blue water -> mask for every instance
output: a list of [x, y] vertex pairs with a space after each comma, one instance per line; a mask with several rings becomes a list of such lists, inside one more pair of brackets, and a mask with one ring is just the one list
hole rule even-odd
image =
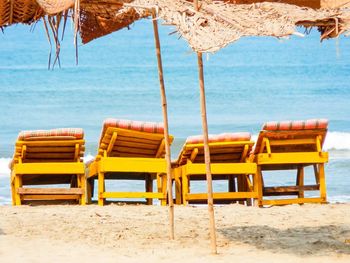
[[[83, 127], [87, 143], [87, 155], [94, 155], [103, 120], [108, 117], [156, 121], [162, 121], [156, 59], [151, 20], [137, 22], [130, 30], [123, 30], [79, 47], [79, 66], [75, 66], [75, 54], [71, 29], [67, 29], [60, 56], [62, 68], [51, 71], [47, 70], [49, 46], [41, 22], [32, 33], [28, 27], [20, 25], [8, 28], [0, 36], [0, 125], [0, 203], [9, 201], [8, 172], [6, 165], [13, 152], [13, 146], [19, 131], [27, 129], [45, 129], [59, 127]], [[316, 30], [305, 38], [293, 37], [285, 42], [272, 38], [245, 38], [214, 54], [204, 56], [209, 133], [245, 131], [257, 134], [263, 122], [271, 120], [326, 118], [330, 120], [330, 133], [327, 139], [327, 148], [330, 152], [331, 159], [326, 168], [329, 198], [334, 201], [350, 201], [350, 39], [343, 37], [321, 43]], [[165, 83], [167, 91], [170, 131], [177, 139], [172, 150], [172, 155], [175, 159], [183, 141], [187, 136], [201, 133], [197, 63], [196, 56], [182, 39], [167, 34], [174, 30], [168, 26], [160, 27]], [[288, 183], [289, 178], [280, 176], [277, 180]]]

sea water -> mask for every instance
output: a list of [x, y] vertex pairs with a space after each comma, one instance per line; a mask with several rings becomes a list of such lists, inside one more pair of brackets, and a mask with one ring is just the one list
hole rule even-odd
[[[125, 29], [83, 45], [79, 45], [79, 65], [75, 66], [75, 53], [71, 26], [66, 30], [65, 38], [61, 45], [61, 69], [48, 70], [47, 65], [50, 48], [42, 24], [38, 23], [32, 32], [28, 26], [19, 25], [7, 28], [0, 37], [0, 204], [10, 203], [9, 174], [8, 164], [12, 156], [16, 137], [21, 130], [46, 129], [61, 127], [80, 127], [84, 128], [87, 147], [85, 160], [91, 159], [95, 154], [103, 120], [109, 117], [151, 121], [162, 121], [162, 116], [152, 24], [150, 20], [144, 20], [134, 24], [129, 30]], [[209, 131], [213, 133], [247, 131], [256, 136], [264, 121], [279, 120], [294, 120], [314, 118], [326, 118], [330, 120], [329, 129], [324, 148], [329, 152], [330, 160], [326, 167], [328, 200], [332, 202], [350, 201], [350, 39], [344, 37], [319, 43], [319, 33], [315, 30], [305, 38], [293, 37], [289, 40], [257, 37], [244, 38], [214, 54], [204, 55], [205, 77]], [[161, 25], [160, 30], [165, 82], [168, 104], [170, 131], [176, 138], [172, 148], [172, 157], [176, 158], [187, 135], [201, 134], [201, 125], [197, 63], [196, 56], [184, 40], [175, 35], [167, 35], [175, 29]], [[266, 178], [266, 184], [278, 183], [287, 185], [295, 182], [295, 175], [280, 174]], [[122, 185], [113, 186], [134, 189], [135, 185], [124, 181]], [[219, 183], [214, 185], [214, 190], [223, 191], [228, 187]], [[197, 185], [194, 189], [205, 189], [205, 185]], [[144, 187], [141, 181], [136, 187]], [[306, 181], [312, 180], [312, 175]]]

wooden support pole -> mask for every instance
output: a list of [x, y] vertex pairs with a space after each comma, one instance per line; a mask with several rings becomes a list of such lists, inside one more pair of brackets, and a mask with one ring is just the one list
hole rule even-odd
[[170, 235], [170, 239], [174, 239], [174, 208], [172, 190], [172, 184], [171, 161], [170, 144], [169, 135], [168, 122], [167, 103], [165, 89], [163, 74], [163, 69], [162, 64], [160, 43], [158, 29], [158, 24], [156, 18], [156, 13], [154, 9], [152, 10], [153, 26], [155, 43], [158, 66], [158, 72], [160, 84], [161, 99], [164, 125], [165, 152], [165, 157], [167, 164], [167, 188], [169, 211]]
[[[203, 61], [202, 57], [202, 53], [197, 52], [197, 56], [199, 76], [200, 95], [201, 113], [203, 133], [204, 149], [204, 155], [206, 171], [206, 175], [208, 196], [208, 208], [210, 225], [209, 225], [211, 241], [211, 250], [212, 254], [217, 254], [216, 238], [215, 219], [214, 215], [213, 196], [212, 178], [210, 162], [210, 152], [209, 145], [207, 117], [206, 108], [205, 88], [204, 83]], [[194, 8], [199, 11], [198, 0], [194, 0]]]

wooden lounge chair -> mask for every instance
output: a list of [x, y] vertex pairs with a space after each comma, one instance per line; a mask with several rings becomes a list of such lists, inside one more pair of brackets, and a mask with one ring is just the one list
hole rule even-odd
[[[260, 133], [252, 154], [250, 159], [256, 162], [258, 166], [259, 179], [263, 188], [259, 192], [259, 205], [280, 205], [291, 204], [314, 203], [326, 203], [326, 191], [324, 165], [328, 160], [328, 153], [322, 151], [322, 147], [327, 131], [328, 121], [321, 119], [319, 120], [293, 121], [275, 122], [267, 122]], [[274, 170], [296, 170], [296, 184], [292, 186], [281, 186], [265, 187], [263, 181], [263, 172]], [[316, 184], [312, 185], [304, 185], [304, 168], [309, 166], [313, 167]], [[304, 197], [304, 191], [316, 191], [317, 189], [320, 193], [320, 197]], [[266, 196], [278, 196], [279, 198], [272, 200], [266, 200], [262, 198]], [[287, 196], [293, 196], [297, 198], [288, 199]], [[284, 199], [280, 197], [285, 195]]]
[[[249, 133], [226, 133], [222, 134], [209, 136], [209, 142], [211, 162], [211, 170], [213, 180], [228, 180], [228, 190], [225, 192], [219, 192], [213, 193], [214, 203], [230, 202], [240, 200], [247, 200], [248, 205], [250, 200], [257, 197], [256, 170], [257, 172], [256, 164], [248, 162], [247, 158], [254, 143]], [[183, 204], [194, 203], [199, 203], [207, 200], [207, 193], [191, 193], [190, 188], [190, 182], [197, 180], [206, 180], [206, 176], [204, 158], [203, 136], [192, 136], [187, 139], [178, 158], [178, 168], [175, 169], [175, 177], [181, 177], [182, 185], [182, 200]], [[252, 175], [253, 180], [251, 180], [250, 175]]]
[[[86, 202], [85, 190], [86, 191], [84, 175], [85, 169], [82, 159], [84, 152], [83, 129], [55, 129], [53, 130], [23, 131], [19, 135], [15, 147], [15, 151], [13, 159], [10, 165], [11, 171], [11, 181], [12, 199], [13, 205], [21, 205], [22, 201], [35, 200], [78, 200], [83, 206]], [[42, 185], [56, 185], [59, 184], [70, 184], [70, 188], [31, 188], [27, 186]]]
[[[148, 204], [152, 204], [153, 199], [157, 199], [161, 200], [162, 205], [166, 205], [166, 162], [164, 158], [165, 152], [164, 128], [162, 123], [157, 123], [121, 120], [111, 119], [107, 119], [104, 123], [99, 145], [98, 153], [94, 161], [88, 165], [87, 179], [88, 185], [88, 198], [90, 201], [93, 194], [93, 181], [98, 178], [98, 204], [103, 205], [106, 198], [146, 198]], [[105, 189], [105, 179], [124, 180], [141, 180], [145, 181], [145, 192], [107, 192]], [[157, 191], [153, 193], [153, 180], [157, 179]], [[172, 143], [173, 138], [171, 135], [170, 139]]]

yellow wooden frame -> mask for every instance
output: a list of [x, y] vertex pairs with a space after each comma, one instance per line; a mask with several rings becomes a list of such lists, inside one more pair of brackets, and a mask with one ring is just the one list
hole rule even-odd
[[[88, 202], [91, 202], [93, 189], [93, 180], [98, 180], [98, 205], [103, 206], [107, 198], [145, 198], [148, 204], [152, 204], [153, 199], [159, 199], [162, 205], [166, 205], [167, 201], [167, 177], [166, 160], [162, 156], [165, 150], [164, 135], [160, 134], [136, 131], [125, 129], [109, 127], [105, 132], [111, 134], [111, 136], [107, 135], [109, 141], [105, 140], [106, 134], [104, 134], [99, 146], [98, 154], [93, 162], [89, 164], [86, 172], [87, 188], [87, 194]], [[151, 138], [159, 140], [159, 144], [155, 154], [154, 158], [133, 157], [111, 157], [109, 156], [116, 144], [118, 136], [129, 136], [133, 138]], [[108, 173], [130, 173], [127, 179], [133, 179], [133, 173], [146, 173], [153, 174], [153, 176], [145, 176], [145, 184], [146, 192], [106, 192], [105, 187], [105, 175]], [[153, 180], [157, 180], [157, 191], [153, 192]], [[170, 144], [173, 140], [173, 136], [170, 136]], [[127, 144], [122, 147], [128, 147]]]
[[[86, 200], [85, 169], [83, 162], [81, 162], [82, 153], [84, 152], [84, 140], [58, 140], [56, 141], [51, 138], [47, 140], [19, 141], [16, 142], [16, 150], [11, 168], [11, 180], [10, 178], [13, 205], [21, 205], [23, 200], [78, 200], [81, 205], [86, 205]], [[75, 147], [74, 159], [70, 162], [61, 162], [57, 161], [49, 162], [22, 162], [26, 158], [27, 150], [32, 146], [45, 147], [66, 146]], [[43, 188], [23, 187], [23, 178], [29, 175], [51, 175], [55, 176], [64, 175], [77, 175], [77, 187], [72, 187], [68, 189], [62, 188]], [[45, 152], [41, 155], [45, 156]]]
[[[315, 132], [306, 135], [307, 138], [299, 138], [277, 139], [265, 137], [262, 132], [259, 136], [263, 136], [262, 143], [258, 153], [254, 154], [251, 159], [257, 163], [259, 179], [261, 186], [259, 193], [258, 206], [269, 205], [283, 205], [292, 204], [315, 203], [326, 203], [326, 190], [324, 164], [328, 162], [328, 153], [322, 151], [322, 144], [324, 140], [325, 131], [319, 133]], [[296, 186], [284, 186], [264, 187], [263, 180], [263, 171], [276, 170], [289, 170], [296, 169], [297, 171]], [[275, 146], [286, 146], [309, 145], [313, 147], [317, 150], [316, 151], [272, 152], [272, 147]], [[308, 166], [313, 166], [315, 175], [316, 185], [304, 186], [304, 167]], [[321, 196], [306, 198], [304, 195], [305, 191], [314, 191], [319, 190]], [[264, 199], [264, 196], [286, 196], [288, 195], [294, 195], [298, 198], [281, 198], [270, 200]], [[294, 134], [298, 132], [302, 135], [302, 131], [292, 131]]]
[[[235, 192], [231, 191], [227, 192], [213, 193], [214, 200], [257, 199], [259, 187], [258, 186], [257, 165], [247, 160], [250, 148], [254, 143], [250, 141], [238, 141], [234, 142], [221, 142], [209, 143], [210, 149], [218, 149], [233, 146], [243, 146], [243, 150], [241, 159], [239, 163], [211, 163], [211, 169], [213, 180], [222, 175], [241, 176], [243, 180], [246, 180], [249, 191], [241, 191]], [[181, 179], [181, 192], [176, 191], [176, 203], [187, 205], [191, 201], [198, 201], [207, 200], [207, 193], [190, 193], [190, 186], [191, 176], [198, 175], [205, 175], [206, 173], [204, 163], [193, 163], [200, 149], [204, 147], [203, 143], [198, 144], [188, 144], [184, 146], [184, 150], [190, 150], [192, 151], [189, 159], [187, 159], [187, 163], [176, 168], [174, 168], [175, 180]], [[249, 179], [250, 175], [252, 175], [252, 181]], [[181, 153], [179, 159], [181, 159]], [[181, 196], [177, 195], [181, 194]]]

